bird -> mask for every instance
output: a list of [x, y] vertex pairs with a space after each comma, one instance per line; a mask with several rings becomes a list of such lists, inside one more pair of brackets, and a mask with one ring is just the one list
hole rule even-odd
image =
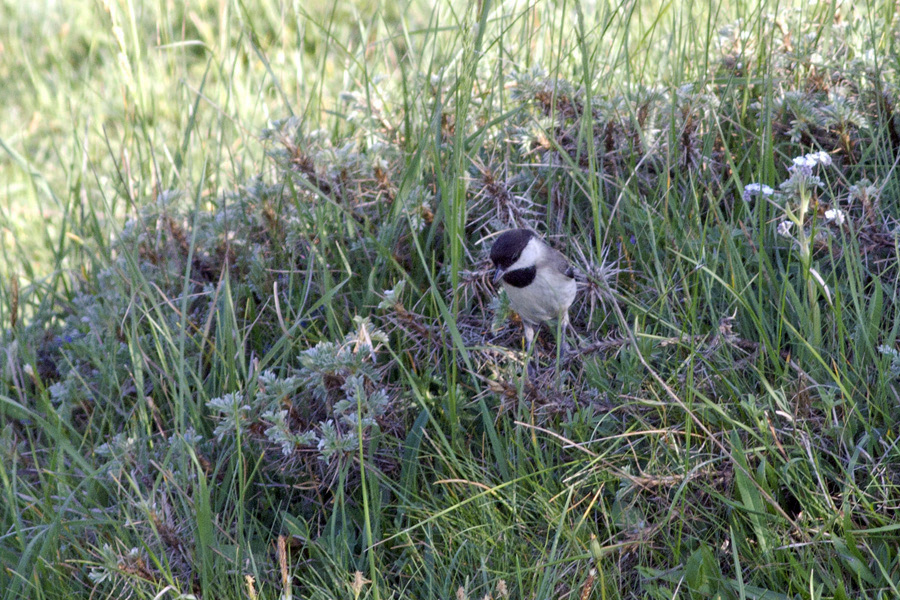
[[[569, 325], [568, 310], [574, 300], [577, 290], [574, 270], [565, 256], [547, 245], [536, 233], [529, 229], [520, 228], [507, 230], [501, 233], [493, 244], [490, 253], [490, 258], [496, 269], [493, 279], [494, 283], [501, 283], [507, 294], [511, 307], [520, 317], [523, 323], [527, 348], [529, 352], [534, 342], [535, 332], [542, 322], [558, 319], [564, 336]], [[564, 340], [560, 347], [565, 351], [566, 347]]]

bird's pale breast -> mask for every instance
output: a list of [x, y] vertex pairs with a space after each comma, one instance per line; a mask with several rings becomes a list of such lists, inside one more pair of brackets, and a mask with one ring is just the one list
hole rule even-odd
[[574, 299], [576, 294], [576, 285], [575, 280], [557, 271], [549, 269], [539, 269], [533, 284], [523, 288], [516, 288], [505, 283], [504, 284], [511, 306], [520, 316], [524, 320], [534, 323], [538, 323], [558, 318], [561, 312], [567, 310]]

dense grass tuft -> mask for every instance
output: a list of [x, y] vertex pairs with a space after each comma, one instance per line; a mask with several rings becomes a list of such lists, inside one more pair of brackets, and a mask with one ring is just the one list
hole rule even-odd
[[[202, 2], [183, 8], [112, 2], [44, 13], [10, 3], [0, 6], [9, 41], [0, 40], [0, 77], [15, 82], [0, 92], [3, 195], [0, 311], [0, 586], [6, 597], [389, 598], [887, 598], [898, 594], [900, 477], [897, 225], [900, 216], [898, 18], [893, 4], [663, 3], [598, 4], [358, 4], [304, 8], [265, 1], [254, 5]], [[580, 342], [574, 356], [560, 356], [551, 327], [539, 332], [536, 375], [526, 379], [519, 321], [490, 283], [488, 249], [497, 231], [531, 226], [573, 261], [581, 289], [570, 313]]]

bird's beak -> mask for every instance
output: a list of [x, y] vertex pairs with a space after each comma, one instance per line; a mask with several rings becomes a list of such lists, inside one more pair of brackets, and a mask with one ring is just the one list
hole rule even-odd
[[499, 267], [498, 267], [495, 272], [493, 279], [493, 283], [496, 284], [500, 281], [505, 272], [503, 268]]

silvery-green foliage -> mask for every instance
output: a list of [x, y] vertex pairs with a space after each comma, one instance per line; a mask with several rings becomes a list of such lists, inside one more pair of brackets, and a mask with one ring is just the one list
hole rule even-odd
[[786, 194], [793, 196], [800, 194], [802, 190], [809, 190], [813, 188], [823, 188], [823, 183], [819, 177], [803, 169], [791, 170], [788, 178], [779, 184], [779, 189]]
[[369, 369], [361, 353], [355, 353], [347, 346], [325, 341], [303, 352], [300, 357], [302, 368], [300, 372], [300, 378], [305, 388], [311, 392], [316, 400], [323, 402], [327, 399], [329, 390], [325, 383], [329, 376], [338, 376], [346, 374], [361, 372]]
[[842, 90], [834, 90], [829, 94], [831, 102], [823, 108], [824, 125], [843, 130], [853, 127], [860, 129], [868, 128], [868, 121], [858, 108], [857, 104], [848, 98]]
[[799, 143], [804, 137], [813, 138], [816, 129], [825, 125], [826, 119], [821, 110], [810, 96], [803, 91], [787, 91], [783, 96], [773, 98], [775, 109], [781, 116], [781, 120], [790, 123], [788, 134], [792, 143]]
[[403, 205], [402, 211], [404, 216], [408, 221], [412, 230], [418, 232], [422, 231], [428, 223], [427, 216], [433, 213], [434, 199], [433, 192], [427, 186], [417, 185], [410, 190], [407, 194], [402, 197]]
[[68, 402], [72, 396], [71, 386], [72, 380], [69, 376], [64, 379], [56, 382], [49, 386], [48, 390], [50, 394], [51, 400], [54, 404], [63, 404]]
[[320, 423], [320, 435], [318, 441], [317, 448], [321, 454], [320, 459], [326, 462], [328, 462], [334, 458], [354, 451], [358, 449], [358, 442], [357, 431], [354, 429], [345, 430], [337, 428], [333, 420], [328, 420]]
[[89, 579], [95, 584], [99, 584], [113, 578], [119, 572], [119, 558], [110, 545], [105, 543], [100, 549], [101, 566], [93, 567], [88, 575]]
[[[315, 447], [320, 453], [319, 458], [326, 462], [358, 449], [360, 432], [366, 440], [379, 427], [378, 420], [387, 414], [391, 406], [390, 398], [386, 390], [377, 385], [375, 366], [377, 349], [387, 342], [387, 336], [372, 324], [368, 318], [356, 317], [354, 321], [357, 327], [339, 343], [324, 340], [302, 353], [299, 358], [302, 366], [296, 375], [280, 376], [269, 370], [260, 372], [254, 406], [263, 411], [261, 418], [268, 425], [265, 431], [266, 440], [280, 447], [283, 456], [289, 457], [300, 447]], [[320, 407], [329, 407], [327, 414], [314, 425], [298, 426], [297, 420], [282, 406], [285, 401], [301, 400], [308, 395]]]
[[389, 407], [389, 400], [387, 394], [382, 388], [370, 393], [366, 392], [366, 380], [359, 374], [348, 377], [341, 388], [345, 395], [342, 399], [335, 402], [333, 411], [334, 416], [353, 428], [357, 428], [357, 423], [364, 428], [377, 426], [376, 419], [384, 415]]
[[119, 592], [123, 592], [123, 586], [139, 586], [145, 582], [134, 575], [146, 570], [146, 566], [149, 562], [139, 548], [132, 547], [125, 551], [114, 549], [110, 544], [103, 544], [99, 551], [99, 564], [91, 568], [87, 576], [94, 586], [104, 586], [107, 591], [107, 596], [120, 596]]
[[488, 309], [494, 314], [491, 325], [491, 331], [498, 331], [507, 326], [511, 309], [508, 297], [504, 289], [502, 287], [498, 294], [492, 298]]
[[138, 452], [137, 441], [134, 436], [123, 433], [119, 433], [114, 436], [107, 442], [97, 447], [95, 451], [96, 455], [106, 460], [104, 467], [109, 474], [114, 475], [134, 463]]
[[265, 431], [266, 436], [273, 444], [280, 445], [283, 456], [290, 456], [298, 446], [307, 446], [317, 443], [315, 432], [309, 431], [299, 434], [294, 433], [291, 429], [288, 423], [288, 410], [279, 410], [277, 411], [268, 411], [262, 414], [262, 418], [272, 424]]
[[199, 435], [193, 427], [188, 427], [180, 438], [174, 436], [170, 438], [170, 444], [173, 445], [177, 443], [183, 443], [194, 448], [200, 444], [204, 439], [202, 435]]
[[342, 344], [325, 341], [302, 353], [300, 357], [301, 366], [300, 379], [316, 398], [323, 401], [327, 398], [328, 390], [326, 383], [327, 377], [337, 377], [342, 379], [355, 374], [362, 374], [374, 378], [374, 362], [366, 359], [373, 358], [376, 344], [387, 344], [387, 335], [371, 325], [370, 319], [357, 316], [353, 319], [358, 328], [346, 336]]
[[401, 296], [406, 284], [405, 280], [401, 279], [397, 283], [394, 288], [384, 290], [383, 293], [384, 298], [378, 305], [378, 310], [388, 310], [392, 309], [397, 305], [402, 305]]
[[849, 186], [849, 204], [858, 201], [865, 206], [878, 200], [880, 193], [879, 188], [866, 178], [862, 178], [857, 184]]
[[881, 345], [877, 348], [882, 354], [890, 358], [890, 363], [889, 367], [892, 377], [900, 377], [900, 352], [893, 348], [885, 345]]
[[545, 90], [548, 86], [547, 75], [546, 71], [538, 65], [533, 65], [530, 70], [522, 71], [513, 71], [507, 75], [507, 79], [516, 84], [511, 87], [511, 99], [515, 101], [526, 101], [532, 98], [538, 93]]
[[221, 442], [227, 434], [240, 433], [242, 437], [246, 432], [246, 428], [248, 421], [247, 413], [251, 407], [244, 403], [244, 392], [234, 392], [209, 400], [206, 405], [213, 411], [218, 413], [217, 417], [219, 421], [214, 431], [215, 438]]
[[267, 402], [270, 400], [278, 400], [294, 394], [301, 384], [300, 378], [295, 376], [279, 377], [273, 370], [265, 370], [260, 373], [258, 377], [258, 388], [256, 396], [257, 404]]

